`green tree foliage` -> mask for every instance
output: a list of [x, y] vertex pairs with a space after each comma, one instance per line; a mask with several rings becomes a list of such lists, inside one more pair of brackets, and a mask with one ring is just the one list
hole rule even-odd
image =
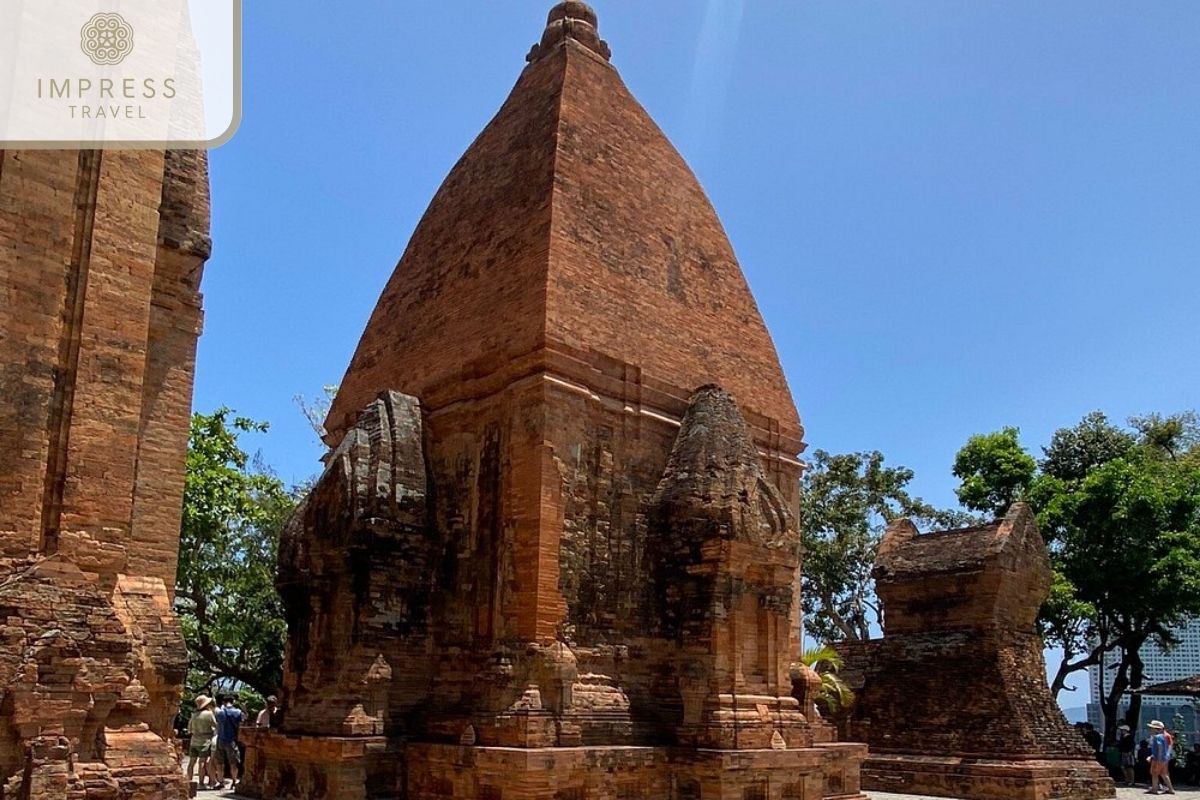
[[914, 474], [908, 468], [885, 466], [883, 455], [877, 451], [834, 455], [818, 449], [814, 454], [802, 482], [800, 526], [804, 537], [805, 552], [803, 597], [806, 632], [819, 640], [868, 639], [881, 618], [871, 573], [882, 531], [890, 521], [906, 515], [922, 526], [948, 526], [971, 523], [964, 514], [939, 510], [908, 493], [906, 489]]
[[854, 693], [839, 675], [843, 662], [841, 655], [831, 645], [824, 645], [820, 647], [805, 650], [801, 657], [802, 662], [821, 677], [821, 687], [815, 699], [816, 704], [822, 715], [828, 719], [836, 719], [849, 710], [854, 700]]
[[[1200, 612], [1200, 442], [1194, 414], [1134, 418], [1129, 431], [1112, 425], [1102, 414], [1092, 413], [1075, 426], [1055, 432], [1037, 469], [1023, 481], [1013, 480], [1019, 471], [1005, 468], [956, 471], [960, 478], [976, 480], [960, 497], [980, 498], [1023, 497], [1033, 505], [1051, 553], [1055, 574], [1051, 596], [1041, 611], [1040, 627], [1049, 644], [1063, 648], [1065, 657], [1052, 686], [1057, 695], [1071, 673], [1099, 663], [1113, 670], [1114, 688], [1103, 700], [1108, 738], [1116, 730], [1118, 705], [1127, 690], [1141, 686], [1144, 675], [1139, 650], [1150, 639], [1171, 645], [1171, 628]], [[980, 449], [980, 440], [989, 440], [1005, 453], [995, 462], [1026, 463], [1011, 451], [1017, 440], [1005, 430], [1003, 437], [974, 437], [963, 450]], [[1134, 695], [1129, 715], [1135, 725], [1141, 697]]]
[[972, 436], [956, 456], [952, 473], [962, 481], [957, 491], [958, 499], [966, 508], [999, 517], [1003, 515], [1010, 505], [1021, 498], [1031, 483], [1037, 468], [1037, 462], [1020, 445], [1018, 428], [1009, 427], [995, 433]]
[[1156, 455], [1173, 460], [1200, 460], [1200, 417], [1193, 410], [1181, 413], [1164, 416], [1157, 413], [1130, 419], [1130, 423], [1140, 434], [1142, 442]]
[[[1150, 639], [1172, 644], [1171, 628], [1200, 613], [1200, 466], [1159, 458], [1147, 447], [1094, 468], [1084, 479], [1073, 484], [1054, 481], [1037, 493], [1048, 497], [1039, 516], [1045, 536], [1053, 540], [1058, 569], [1075, 588], [1076, 598], [1096, 610], [1091, 622], [1096, 642], [1110, 644], [1117, 653], [1112, 691], [1103, 699], [1111, 736], [1118, 705], [1127, 689], [1140, 687], [1144, 676], [1139, 650]], [[1134, 696], [1132, 716], [1135, 725], [1140, 696]]]
[[[1105, 648], [1095, 646], [1092, 642], [1097, 633], [1095, 622], [1097, 615], [1095, 606], [1081, 599], [1074, 585], [1054, 563], [1050, 594], [1040, 611], [1038, 622], [1039, 631], [1046, 645], [1063, 650], [1063, 659], [1051, 683], [1051, 690], [1055, 697], [1064, 689], [1066, 681], [1070, 674], [1098, 661]], [[1081, 658], [1082, 664], [1076, 664], [1075, 659], [1085, 653]]]
[[[1127, 456], [1136, 449], [1138, 441], [1135, 435], [1111, 423], [1103, 413], [1097, 411], [1087, 415], [1074, 427], [1060, 429], [1053, 434], [1039, 465], [1041, 476], [1022, 491], [1032, 491], [1031, 504], [1042, 511], [1043, 523], [1049, 509], [1068, 497], [1067, 486], [1086, 477], [1091, 471], [1113, 460]], [[1070, 579], [1062, 572], [1061, 559], [1055, 556], [1053, 581], [1049, 598], [1043, 606], [1039, 619], [1040, 632], [1047, 644], [1062, 650], [1064, 657], [1050, 687], [1055, 696], [1065, 688], [1067, 678], [1074, 672], [1098, 663], [1109, 646], [1108, 631], [1100, 626], [1096, 607], [1083, 599]], [[1053, 554], [1058, 554], [1063, 548], [1047, 531], [1043, 531]]]
[[295, 497], [285, 489], [281, 481], [244, 451], [238, 439], [242, 434], [267, 431], [267, 424], [236, 416], [224, 407], [211, 414], [194, 414], [191, 419], [176, 600], [189, 653], [188, 692], [245, 686], [264, 696], [276, 690], [281, 680], [286, 626], [274, 582], [279, 534], [295, 506]]
[[1135, 435], [1112, 424], [1103, 413], [1098, 411], [1087, 414], [1079, 424], [1071, 428], [1062, 428], [1054, 433], [1048, 446], [1044, 447], [1044, 457], [1039, 464], [1043, 474], [1065, 481], [1082, 480], [1094, 469], [1110, 461], [1127, 455], [1134, 449], [1138, 441]]

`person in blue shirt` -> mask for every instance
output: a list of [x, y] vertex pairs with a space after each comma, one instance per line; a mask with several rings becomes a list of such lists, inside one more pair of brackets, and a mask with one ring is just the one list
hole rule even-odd
[[244, 716], [243, 712], [237, 707], [233, 696], [227, 694], [220, 698], [220, 708], [216, 711], [217, 729], [217, 744], [216, 757], [220, 779], [222, 786], [224, 771], [227, 767], [232, 780], [231, 786], [236, 786], [240, 777], [241, 755], [238, 745], [238, 736]]
[[1169, 773], [1169, 765], [1172, 757], [1173, 739], [1166, 730], [1164, 723], [1158, 720], [1152, 720], [1148, 725], [1151, 732], [1150, 747], [1151, 751], [1150, 760], [1150, 790], [1146, 793], [1153, 794], [1165, 793], [1159, 790], [1160, 783], [1166, 787], [1166, 794], [1175, 794]]

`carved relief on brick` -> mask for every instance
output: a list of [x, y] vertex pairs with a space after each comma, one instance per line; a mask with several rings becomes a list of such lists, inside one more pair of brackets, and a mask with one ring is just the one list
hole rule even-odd
[[414, 399], [389, 391], [365, 409], [357, 425], [331, 455], [326, 470], [288, 524], [281, 541], [278, 586], [284, 601], [290, 636], [287, 651], [283, 731], [349, 735], [382, 734], [404, 730], [404, 715], [426, 696], [429, 682], [428, 639], [435, 553], [428, 526], [427, 483], [420, 405]]

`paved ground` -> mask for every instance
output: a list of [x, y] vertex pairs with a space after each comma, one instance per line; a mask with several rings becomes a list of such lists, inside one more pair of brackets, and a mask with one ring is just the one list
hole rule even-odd
[[[1147, 787], [1143, 785], [1134, 788], [1118, 787], [1117, 792], [1117, 800], [1146, 800]], [[928, 796], [873, 792], [866, 793], [874, 800], [935, 800]], [[1200, 787], [1177, 787], [1177, 792], [1175, 796], [1179, 800], [1200, 800]], [[937, 800], [945, 800], [938, 797]]]

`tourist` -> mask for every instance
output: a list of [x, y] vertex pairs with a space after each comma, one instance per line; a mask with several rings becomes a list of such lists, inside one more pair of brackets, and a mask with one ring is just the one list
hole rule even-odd
[[1172, 756], [1172, 739], [1168, 737], [1164, 723], [1158, 720], [1154, 720], [1147, 724], [1152, 733], [1150, 741], [1151, 756], [1150, 761], [1150, 787], [1147, 793], [1152, 794], [1160, 794], [1159, 784], [1166, 786], [1166, 793], [1171, 794], [1175, 793], [1169, 773], [1169, 767]]
[[241, 755], [238, 745], [238, 736], [244, 716], [231, 695], [224, 695], [221, 699], [221, 706], [215, 714], [218, 724], [216, 754], [218, 784], [223, 787], [226, 769], [231, 779], [231, 786], [236, 786], [240, 778]]
[[1121, 769], [1126, 786], [1135, 786], [1135, 759], [1136, 741], [1128, 724], [1121, 724], [1117, 730], [1117, 748], [1119, 752]]
[[266, 705], [256, 718], [256, 726], [260, 728], [267, 728], [271, 727], [273, 718], [277, 711], [277, 700], [276, 696], [272, 695], [266, 698]]
[[211, 781], [210, 759], [217, 728], [216, 718], [210, 707], [213, 701], [210, 697], [200, 694], [195, 699], [195, 711], [189, 721], [187, 730], [190, 736], [188, 755], [187, 777], [189, 784], [193, 781], [197, 765], [199, 765], [201, 788], [205, 788], [203, 784], [206, 777]]

